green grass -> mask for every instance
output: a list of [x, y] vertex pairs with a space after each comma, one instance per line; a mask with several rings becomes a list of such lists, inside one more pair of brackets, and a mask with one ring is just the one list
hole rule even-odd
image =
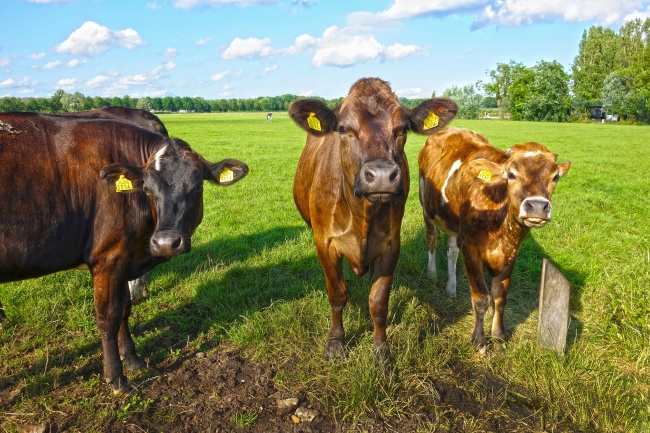
[[[138, 351], [152, 362], [175, 362], [179, 348], [189, 344], [206, 351], [225, 338], [243, 348], [249, 357], [278, 365], [277, 386], [306, 388], [308, 400], [323, 402], [329, 413], [348, 422], [376, 416], [421, 420], [420, 430], [640, 432], [650, 429], [650, 154], [650, 129], [644, 127], [592, 124], [562, 124], [457, 120], [453, 124], [482, 132], [501, 149], [522, 141], [539, 141], [559, 154], [559, 161], [572, 160], [571, 170], [560, 182], [553, 199], [553, 221], [524, 240], [513, 276], [505, 319], [508, 341], [491, 349], [485, 358], [477, 356], [470, 342], [473, 321], [467, 282], [459, 264], [458, 299], [451, 302], [444, 293], [446, 242], [439, 242], [438, 285], [426, 278], [426, 252], [421, 211], [417, 196], [417, 154], [426, 138], [410, 134], [407, 145], [412, 185], [402, 229], [402, 249], [390, 301], [388, 337], [394, 359], [389, 367], [377, 367], [372, 356], [372, 326], [367, 307], [369, 280], [346, 272], [351, 297], [344, 315], [347, 338], [347, 357], [333, 362], [323, 360], [330, 317], [323, 276], [313, 246], [312, 236], [294, 207], [291, 190], [294, 171], [305, 141], [305, 133], [279, 112], [269, 124], [264, 114], [161, 115], [171, 135], [181, 137], [211, 161], [233, 156], [250, 166], [248, 178], [228, 188], [205, 186], [205, 218], [193, 238], [193, 252], [158, 267], [151, 274], [150, 298], [133, 309], [131, 324]], [[103, 404], [111, 398], [101, 394], [91, 400], [71, 398], [65, 408], [52, 409], [48, 394], [72, 375], [87, 386], [101, 387], [101, 350], [93, 314], [92, 287], [87, 272], [73, 271], [0, 286], [0, 298], [10, 319], [0, 335], [0, 390], [19, 389], [19, 393], [1, 404], [0, 425], [5, 413], [33, 413], [45, 417], [50, 410], [71, 411], [73, 407], [103, 407], [90, 417], [113, 417], [150, 409], [146, 394], [117, 411]], [[572, 283], [568, 352], [562, 356], [539, 348], [535, 340], [541, 258], [548, 257]], [[243, 426], [256, 421], [243, 412], [235, 424]]]

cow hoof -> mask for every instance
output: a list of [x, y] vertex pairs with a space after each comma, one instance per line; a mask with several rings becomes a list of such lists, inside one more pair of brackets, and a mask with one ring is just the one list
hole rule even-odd
[[139, 357], [135, 355], [129, 356], [122, 359], [123, 368], [128, 372], [134, 372], [146, 367], [146, 363]]
[[335, 359], [343, 357], [344, 349], [343, 340], [337, 339], [330, 339], [328, 343], [326, 355], [326, 359], [329, 360]]
[[121, 376], [123, 377], [117, 379], [112, 382], [113, 392], [114, 396], [126, 397], [134, 391], [134, 387], [129, 383], [125, 376]]
[[391, 357], [390, 350], [386, 344], [382, 344], [379, 348], [373, 348], [374, 354], [375, 352], [376, 364], [379, 366], [384, 366], [389, 364]]

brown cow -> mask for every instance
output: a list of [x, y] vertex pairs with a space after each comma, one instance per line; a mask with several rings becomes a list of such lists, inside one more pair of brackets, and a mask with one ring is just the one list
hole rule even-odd
[[299, 161], [294, 182], [294, 199], [301, 216], [313, 230], [316, 249], [326, 279], [332, 314], [332, 321], [327, 349], [327, 358], [340, 355], [343, 349], [344, 335], [342, 312], [348, 297], [342, 269], [342, 257], [346, 258], [355, 274], [361, 276], [370, 271], [372, 283], [369, 299], [370, 314], [374, 324], [374, 349], [380, 359], [389, 356], [389, 349], [386, 343], [386, 325], [389, 293], [400, 250], [400, 228], [409, 187], [409, 171], [404, 149], [408, 130], [430, 135], [446, 125], [456, 114], [457, 106], [452, 100], [442, 98], [426, 100], [414, 109], [408, 109], [400, 104], [387, 83], [377, 78], [364, 78], [356, 82], [340, 105], [331, 110], [321, 101], [309, 99], [297, 100], [290, 106], [289, 113], [295, 122], [308, 132], [306, 146]]
[[[157, 116], [146, 110], [115, 106], [113, 106], [78, 112], [61, 114], [65, 116], [99, 118], [105, 118], [123, 121], [163, 135], [168, 137], [168, 132], [164, 124]], [[148, 276], [146, 274], [138, 278], [128, 282], [132, 303], [134, 305], [140, 302], [143, 298], [147, 296]]]
[[[515, 145], [505, 152], [492, 146], [483, 134], [451, 127], [428, 139], [418, 158], [420, 170], [420, 199], [423, 209], [429, 255], [428, 272], [432, 278], [436, 278], [435, 251], [437, 240], [436, 228], [448, 234], [448, 272], [447, 291], [450, 297], [456, 297], [456, 263], [459, 250], [463, 253], [464, 264], [470, 286], [475, 322], [472, 341], [481, 348], [485, 348], [484, 317], [491, 299], [494, 310], [491, 336], [505, 339], [503, 316], [510, 278], [521, 242], [532, 227], [543, 227], [551, 218], [551, 196], [559, 180], [570, 169], [570, 162], [556, 163], [557, 156], [541, 144], [531, 142]], [[484, 266], [492, 277], [492, 286], [489, 292], [483, 274]]]
[[183, 140], [170, 138], [121, 121], [80, 117], [42, 115], [34, 113], [0, 113], [0, 283], [36, 277], [72, 268], [90, 270], [94, 288], [95, 313], [103, 348], [105, 381], [111, 384], [115, 393], [129, 393], [132, 389], [123, 373], [145, 366], [137, 355], [128, 325], [131, 306], [127, 282], [141, 276], [159, 264], [191, 250], [191, 236], [203, 218], [203, 180], [227, 187], [247, 175], [248, 166], [232, 158], [211, 164], [193, 150]]
[[122, 107], [115, 107], [107, 107], [79, 112], [65, 113], [64, 116], [72, 116], [115, 119], [127, 122], [151, 131], [159, 133], [168, 137], [168, 132], [162, 121], [158, 117], [146, 110]]

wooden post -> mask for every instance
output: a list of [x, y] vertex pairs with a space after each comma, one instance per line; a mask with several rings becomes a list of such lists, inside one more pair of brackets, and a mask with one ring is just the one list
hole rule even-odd
[[538, 341], [540, 346], [553, 349], [560, 353], [564, 352], [566, 345], [566, 339], [568, 331], [569, 317], [569, 308], [570, 284], [564, 276], [551, 262], [544, 258], [543, 260], [539, 304], [538, 327]]

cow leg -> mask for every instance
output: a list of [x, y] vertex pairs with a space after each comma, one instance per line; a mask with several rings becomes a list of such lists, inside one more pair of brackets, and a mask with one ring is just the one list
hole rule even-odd
[[437, 232], [436, 228], [432, 222], [425, 215], [424, 219], [426, 240], [428, 252], [428, 257], [427, 274], [434, 282], [437, 281], [437, 268], [435, 259], [435, 255], [437, 244]]
[[491, 336], [504, 340], [506, 336], [503, 318], [510, 279], [511, 274], [514, 266], [515, 260], [512, 260], [511, 262], [499, 275], [492, 277], [491, 295], [493, 303], [494, 314], [492, 323]]
[[343, 326], [342, 314], [348, 298], [346, 285], [343, 277], [342, 266], [342, 257], [331, 253], [327, 247], [319, 247], [317, 242], [317, 252], [326, 280], [328, 292], [328, 298], [331, 308], [332, 321], [328, 339], [326, 358], [331, 359], [342, 356], [343, 351], [345, 334]]
[[475, 320], [474, 328], [471, 341], [481, 349], [484, 349], [487, 343], [484, 330], [484, 318], [489, 306], [489, 293], [483, 275], [483, 264], [477, 251], [472, 252], [464, 249], [463, 254], [465, 268], [470, 286], [472, 304]]
[[126, 314], [128, 298], [128, 290], [126, 281], [115, 281], [110, 272], [93, 272], [94, 300], [96, 314], [96, 319], [102, 342], [105, 381], [113, 386], [113, 393], [119, 395], [128, 394], [133, 390], [124, 376], [118, 343], [118, 337]]
[[386, 252], [378, 259], [373, 272], [373, 281], [369, 296], [369, 309], [374, 327], [374, 336], [373, 349], [379, 362], [389, 358], [390, 352], [386, 337], [388, 305], [394, 271], [399, 257], [400, 247], [400, 242], [398, 238], [396, 241], [391, 244]]
[[458, 255], [460, 250], [457, 244], [457, 237], [453, 236], [448, 236], [448, 249], [447, 253], [448, 267], [448, 274], [446, 287], [447, 293], [451, 299], [455, 299], [457, 295], [456, 292], [456, 286], [457, 282], [456, 277], [456, 271]]
[[2, 322], [4, 322], [7, 318], [4, 311], [2, 304], [0, 302], [0, 330], [2, 330]]
[[128, 324], [128, 320], [131, 310], [131, 303], [127, 301], [127, 305], [124, 311], [118, 335], [118, 345], [120, 356], [124, 369], [129, 372], [133, 372], [145, 367], [145, 362], [137, 356], [135, 349], [135, 345], [130, 332]]

